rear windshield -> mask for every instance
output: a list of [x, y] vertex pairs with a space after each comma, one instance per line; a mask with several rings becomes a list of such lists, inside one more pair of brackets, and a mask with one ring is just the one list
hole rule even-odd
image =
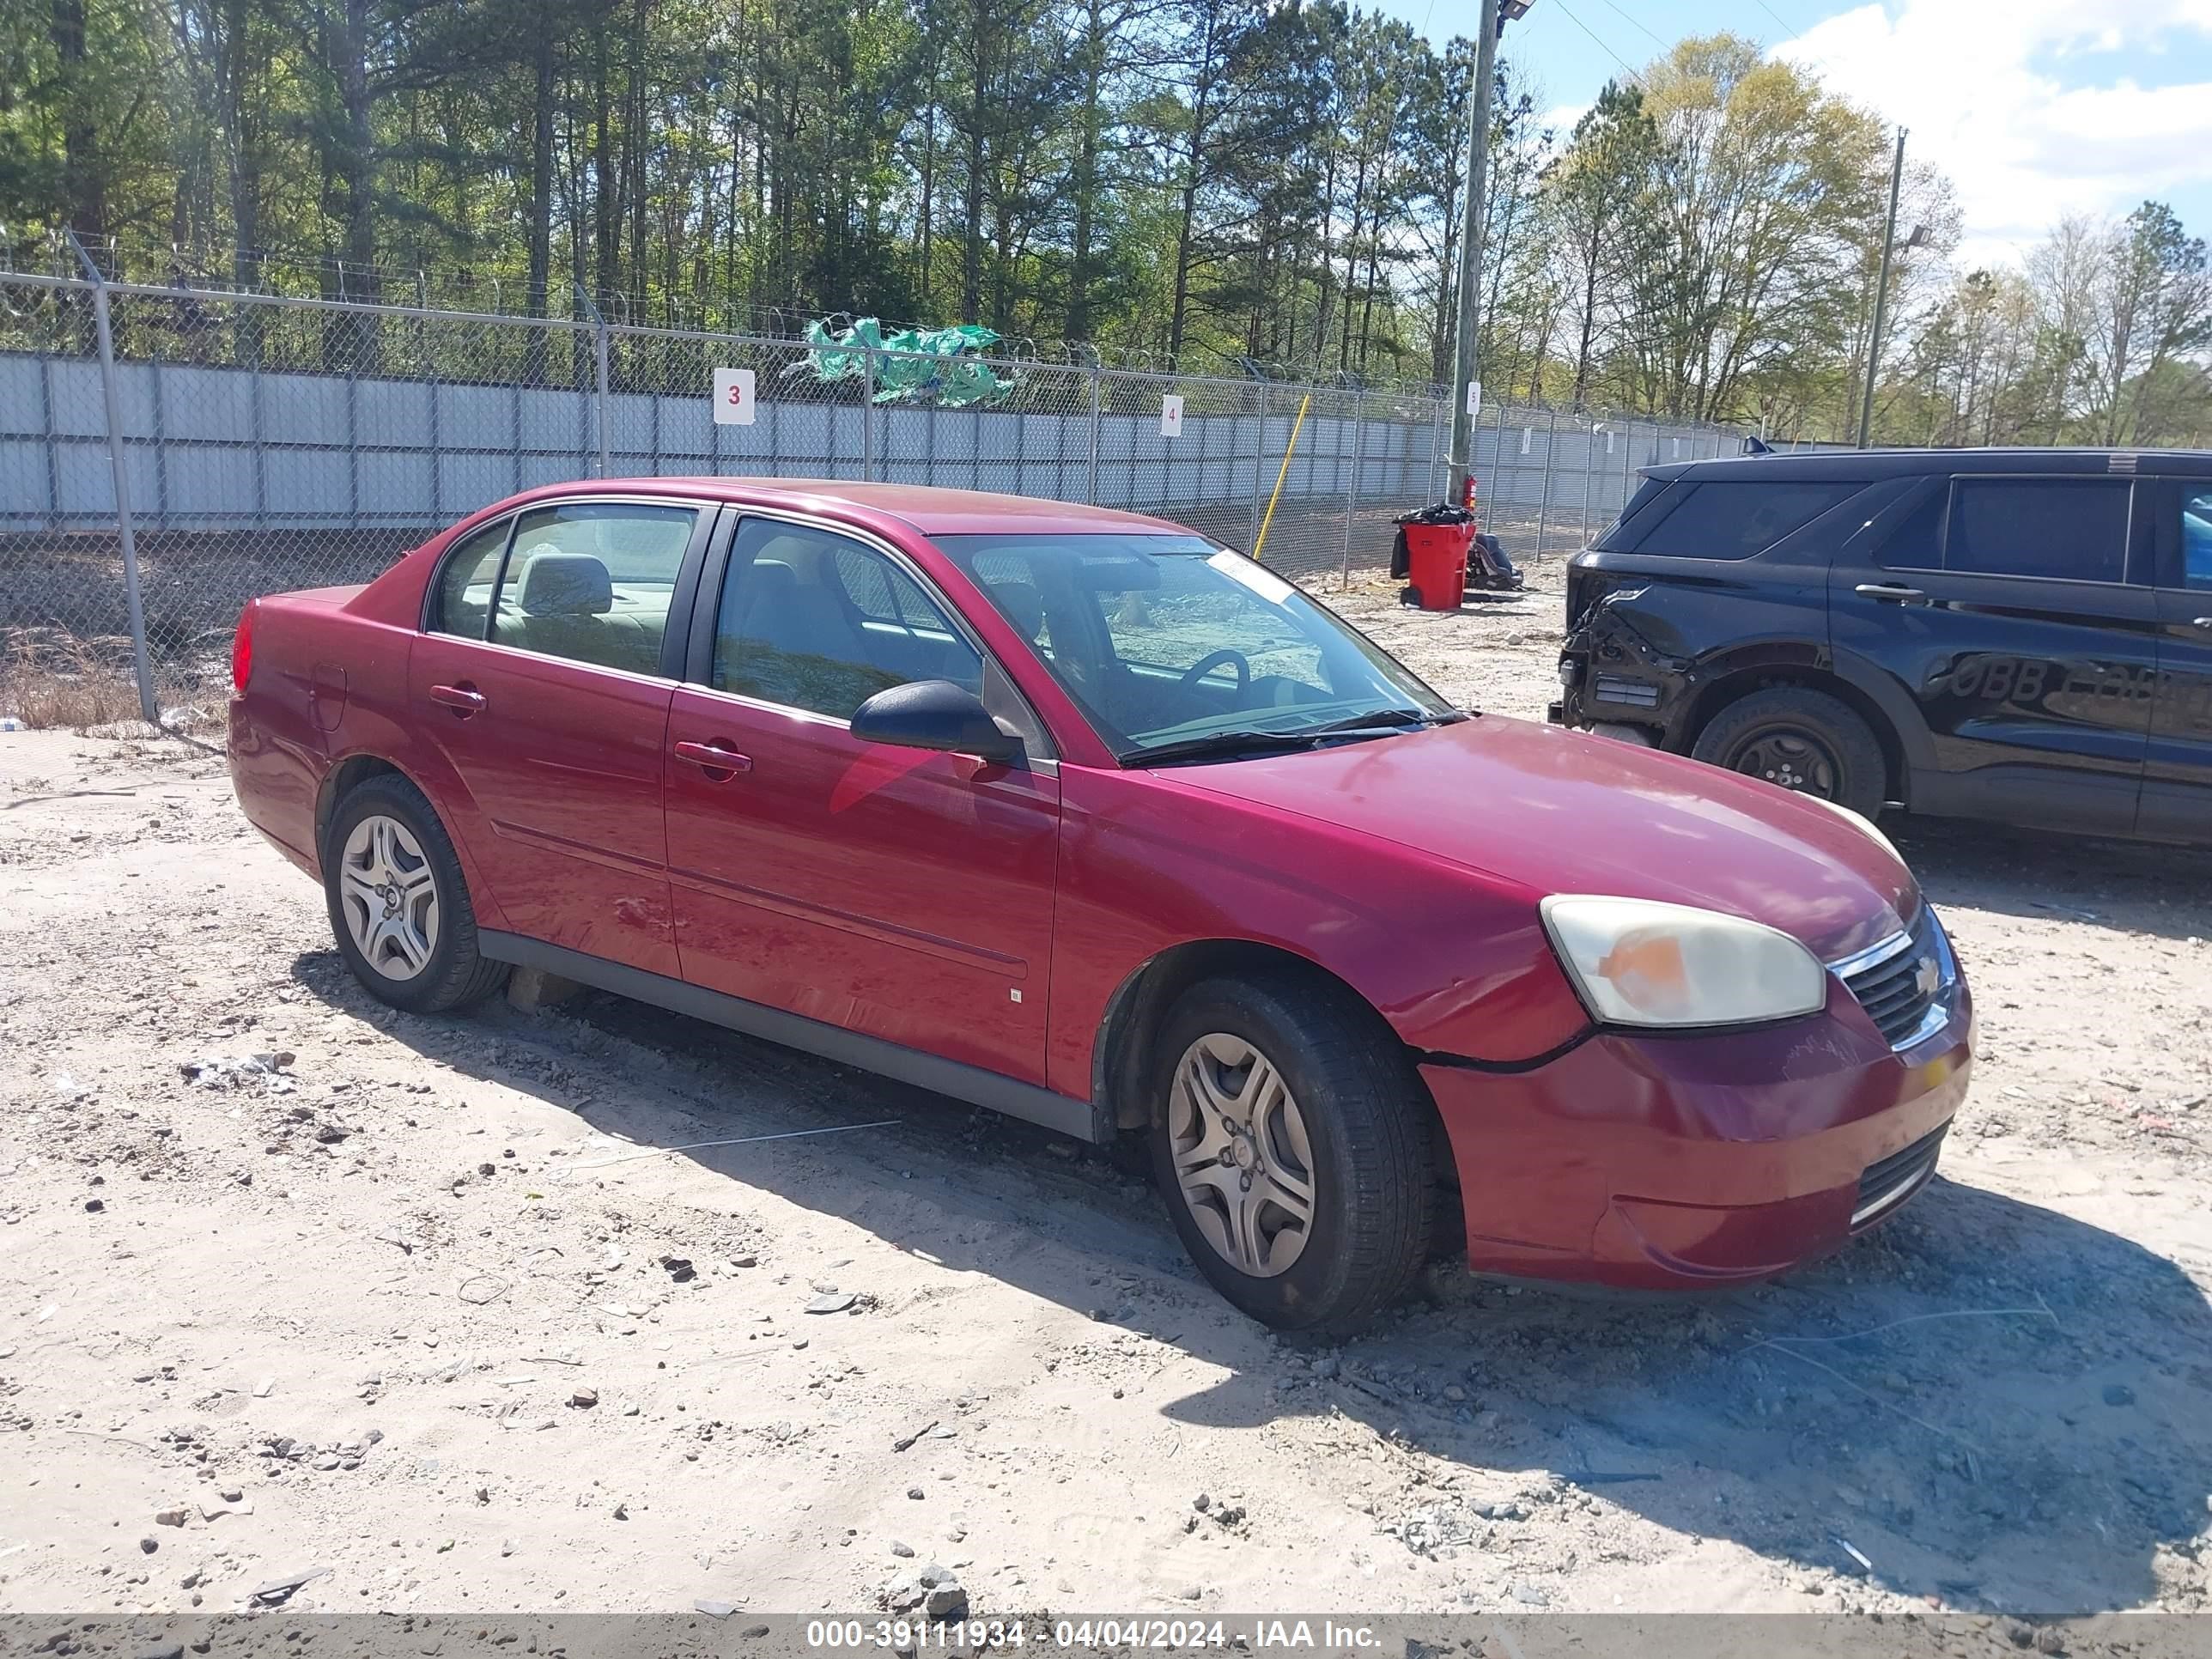
[[1640, 538], [1634, 550], [1638, 554], [1739, 561], [1759, 554], [1866, 487], [1865, 480], [1728, 480], [1696, 483], [1679, 491], [1672, 508]]

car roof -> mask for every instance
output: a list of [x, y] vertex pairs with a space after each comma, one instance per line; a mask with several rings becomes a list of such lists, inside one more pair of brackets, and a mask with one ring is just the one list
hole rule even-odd
[[1185, 526], [1138, 513], [1013, 495], [929, 486], [853, 481], [709, 476], [589, 479], [531, 492], [526, 501], [611, 494], [678, 495], [761, 507], [778, 507], [845, 518], [896, 520], [925, 534], [1017, 533], [1190, 533]]
[[1875, 449], [1782, 453], [1656, 465], [1643, 468], [1644, 476], [1656, 479], [1735, 480], [1869, 480], [1941, 473], [2018, 473], [2057, 475], [2164, 474], [2186, 476], [2212, 475], [2212, 451], [1992, 447], [1924, 449]]

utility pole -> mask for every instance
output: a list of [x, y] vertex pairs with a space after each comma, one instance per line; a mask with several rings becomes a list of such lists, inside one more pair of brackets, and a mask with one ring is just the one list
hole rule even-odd
[[1858, 449], [1869, 447], [1871, 421], [1886, 316], [1887, 294], [1892, 261], [1901, 186], [1902, 170], [1907, 129], [1898, 128], [1883, 246], [1863, 383], [1856, 438]]
[[1477, 302], [1486, 188], [1486, 149], [1498, 37], [1505, 13], [1518, 16], [1525, 12], [1529, 0], [1479, 0], [1476, 67], [1469, 99], [1469, 128], [1463, 221], [1459, 258], [1452, 416], [1449, 455], [1448, 486], [1453, 503], [1463, 503], [1472, 468], [1474, 412], [1469, 408], [1470, 387], [1476, 375]]

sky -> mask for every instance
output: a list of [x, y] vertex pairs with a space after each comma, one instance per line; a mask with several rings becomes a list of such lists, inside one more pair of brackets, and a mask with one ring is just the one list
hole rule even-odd
[[[1640, 67], [1681, 36], [1729, 29], [1818, 71], [1830, 87], [1908, 131], [1908, 154], [1938, 165], [1953, 180], [1966, 221], [1957, 267], [2015, 263], [2064, 215], [2124, 216], [2148, 196], [2170, 202], [2193, 234], [2212, 237], [2212, 0], [1876, 0], [1859, 5], [1810, 0], [1534, 0], [1528, 16], [1505, 31], [1505, 53], [1533, 72], [1547, 103], [1570, 123], [1608, 78]], [[1441, 42], [1474, 30], [1474, 0], [1380, 0], [1380, 6]]]

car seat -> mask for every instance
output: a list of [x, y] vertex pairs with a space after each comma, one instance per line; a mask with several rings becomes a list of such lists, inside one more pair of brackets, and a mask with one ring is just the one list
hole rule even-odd
[[526, 556], [519, 578], [511, 578], [512, 607], [503, 600], [493, 628], [493, 641], [550, 656], [650, 674], [659, 672], [660, 636], [635, 616], [616, 615], [612, 582], [606, 565], [592, 554], [544, 548]]

